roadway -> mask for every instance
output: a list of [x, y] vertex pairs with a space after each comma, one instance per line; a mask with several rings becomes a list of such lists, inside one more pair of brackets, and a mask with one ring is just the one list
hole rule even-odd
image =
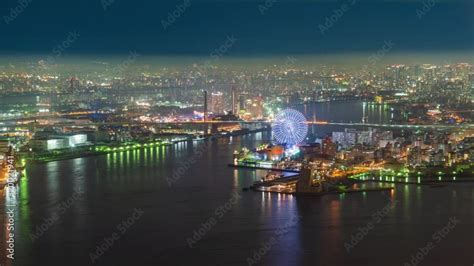
[[[178, 121], [156, 122], [119, 121], [109, 122], [83, 122], [83, 120], [78, 123], [73, 122], [43, 123], [23, 123], [25, 122], [18, 124], [13, 121], [8, 121], [13, 124], [8, 124], [0, 122], [0, 128], [24, 128], [34, 126], [38, 128], [50, 126], [61, 127], [72, 127], [70, 126], [83, 127], [110, 126], [144, 126], [167, 125], [188, 125], [221, 124], [233, 124], [237, 123], [244, 124], [270, 124], [274, 121]], [[474, 129], [474, 124], [449, 125], [441, 124], [421, 124], [417, 125], [403, 124], [388, 124], [366, 123], [331, 122], [323, 121], [308, 121], [307, 125], [316, 125], [323, 126], [328, 125], [337, 126], [360, 127], [377, 127], [397, 129], [470, 129]]]

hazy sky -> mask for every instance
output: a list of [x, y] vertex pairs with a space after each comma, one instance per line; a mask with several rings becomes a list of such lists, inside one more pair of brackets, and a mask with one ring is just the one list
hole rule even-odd
[[[0, 0], [0, 53], [6, 54], [29, 53], [60, 53], [64, 55], [87, 54], [126, 54], [132, 51], [142, 54], [171, 55], [208, 55], [220, 48], [222, 53], [228, 55], [326, 54], [335, 53], [372, 52], [383, 49], [385, 40], [394, 44], [391, 50], [399, 52], [474, 51], [474, 1], [465, 0], [443, 1], [380, 1], [358, 0], [336, 1], [306, 1], [298, 0], [274, 1], [270, 0], [264, 1], [215, 1], [193, 0], [186, 1], [102, 0]], [[177, 9], [176, 5], [185, 5]], [[15, 7], [18, 12], [11, 12]]]

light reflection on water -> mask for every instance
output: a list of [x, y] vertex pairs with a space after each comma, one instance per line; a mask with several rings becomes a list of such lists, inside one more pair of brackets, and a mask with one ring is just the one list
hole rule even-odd
[[[270, 139], [268, 132], [212, 142], [186, 143], [170, 147], [164, 146], [65, 161], [29, 165], [19, 188], [20, 225], [22, 233], [18, 235], [18, 265], [38, 265], [38, 261], [51, 265], [90, 265], [89, 253], [133, 208], [140, 207], [146, 212], [123, 239], [109, 250], [99, 262], [104, 265], [142, 265], [243, 264], [263, 242], [274, 236], [276, 230], [297, 215], [300, 219], [288, 230], [262, 259], [264, 265], [379, 265], [368, 258], [391, 265], [402, 265], [407, 257], [451, 216], [455, 215], [463, 221], [462, 230], [455, 231], [442, 243], [448, 249], [464, 251], [457, 243], [462, 243], [466, 249], [474, 246], [472, 238], [473, 231], [474, 187], [468, 183], [434, 189], [409, 185], [396, 185], [396, 191], [314, 197], [299, 197], [241, 190], [261, 178], [265, 171], [237, 170], [226, 166], [232, 159], [233, 151], [246, 146], [255, 146]], [[237, 190], [243, 196], [192, 250], [186, 246], [186, 238]], [[63, 216], [62, 221], [49, 229], [42, 238], [32, 243], [28, 235], [49, 216], [55, 206], [69, 197], [76, 187], [84, 190], [84, 198], [76, 202]], [[382, 221], [350, 254], [345, 251], [344, 244], [358, 228], [369, 221], [372, 214], [386, 205], [392, 198], [399, 202]], [[165, 180], [180, 163], [186, 160], [202, 145], [209, 145], [209, 149], [170, 187]], [[426, 265], [469, 265], [467, 256], [455, 256], [449, 260], [435, 256], [426, 259]], [[337, 110], [326, 105], [319, 108], [331, 111]], [[5, 220], [4, 212], [0, 217]], [[411, 239], [404, 242], [399, 239]]]
[[[133, 248], [139, 243], [153, 244], [165, 253], [169, 245], [179, 245], [179, 239], [185, 239], [206, 216], [213, 211], [214, 205], [225, 201], [232, 190], [240, 191], [259, 178], [264, 171], [246, 171], [219, 166], [218, 180], [214, 174], [217, 162], [208, 161], [208, 156], [202, 156], [206, 163], [198, 163], [191, 168], [189, 174], [169, 189], [164, 182], [159, 182], [161, 173], [168, 173], [173, 169], [162, 163], [157, 157], [149, 162], [152, 171], [143, 167], [144, 161], [133, 161], [117, 168], [128, 154], [114, 154], [96, 158], [84, 158], [35, 166], [27, 170], [28, 181], [20, 185], [21, 193], [27, 193], [29, 197], [22, 196], [21, 225], [22, 230], [31, 230], [50, 214], [54, 205], [68, 197], [72, 188], [83, 188], [86, 192], [84, 201], [79, 201], [67, 212], [63, 221], [49, 230], [38, 243], [31, 243], [25, 234], [17, 241], [20, 248], [35, 258], [43, 259], [48, 253], [30, 253], [41, 245], [61, 251], [64, 235], [73, 235], [76, 240], [75, 249], [86, 249], [111, 226], [107, 221], [115, 216], [122, 217], [124, 212], [135, 206], [146, 206], [150, 217], [137, 224], [136, 235], [140, 240], [129, 239], [119, 244], [140, 254], [143, 262], [172, 262], [165, 259], [147, 259], [146, 252]], [[395, 192], [339, 195], [320, 197], [297, 198], [289, 195], [267, 193], [241, 192], [242, 198], [239, 202], [208, 235], [208, 240], [202, 242], [202, 248], [222, 248], [216, 259], [238, 261], [251, 255], [262, 243], [270, 238], [295, 215], [301, 218], [283, 235], [261, 261], [271, 265], [302, 265], [316, 262], [321, 265], [332, 260], [335, 266], [352, 257], [346, 252], [343, 245], [358, 228], [368, 222], [372, 213], [380, 209], [393, 197], [400, 202], [381, 224], [355, 249], [365, 253], [367, 245], [396, 261], [393, 256], [377, 248], [378, 235], [384, 235], [388, 225], [388, 238], [395, 237], [394, 228], [400, 228], [397, 234], [416, 236], [416, 229], [403, 226], [408, 222], [431, 224], [429, 210], [419, 214], [420, 209], [430, 208], [430, 202], [441, 200], [428, 188], [406, 185], [397, 185]], [[447, 217], [451, 208], [458, 211], [463, 207], [472, 210], [472, 193], [465, 193], [466, 197], [470, 197], [470, 206], [449, 202], [457, 199], [454, 191], [442, 200], [448, 208], [441, 213], [434, 211], [434, 215]], [[232, 236], [233, 241], [251, 243], [248, 247], [239, 246], [238, 256], [233, 256], [232, 242], [222, 242], [217, 235], [225, 232]], [[113, 248], [107, 261], [128, 261], [121, 248]], [[191, 210], [199, 210], [202, 216], [197, 219], [189, 219], [182, 215]], [[199, 260], [202, 256], [184, 247], [179, 252]], [[409, 254], [409, 247], [400, 247], [392, 242], [391, 246]], [[189, 194], [186, 204], [182, 203], [181, 193]], [[202, 190], [194, 190], [200, 183], [210, 187]], [[179, 224], [169, 225], [168, 219], [179, 220]], [[175, 149], [170, 148], [166, 156], [174, 156]], [[36, 209], [32, 219], [27, 219], [31, 214], [30, 208]], [[46, 193], [37, 193], [40, 187], [46, 188]], [[31, 171], [46, 173], [32, 176]], [[185, 159], [188, 153], [183, 152], [180, 157]], [[157, 239], [163, 239], [164, 243], [156, 244]], [[146, 236], [153, 231], [156, 237]], [[437, 226], [427, 225], [432, 231]], [[180, 258], [180, 262], [187, 262], [186, 258]], [[437, 220], [440, 224], [444, 221], [442, 217]], [[365, 256], [371, 256], [373, 251], [368, 252]], [[95, 232], [91, 240], [90, 231]], [[112, 178], [103, 180], [104, 175]], [[466, 241], [461, 236], [458, 241]], [[85, 261], [78, 260], [77, 265]]]

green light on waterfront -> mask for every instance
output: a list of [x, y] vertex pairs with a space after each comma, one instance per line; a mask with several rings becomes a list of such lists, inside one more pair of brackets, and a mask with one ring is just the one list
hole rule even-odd
[[[21, 199], [20, 204], [20, 214], [22, 218], [22, 223], [20, 224], [21, 230], [28, 231], [28, 230], [30, 226], [30, 212], [29, 214], [30, 208], [29, 197], [30, 195], [28, 189], [28, 175], [27, 170], [23, 171], [23, 176], [21, 177], [21, 181], [19, 187], [20, 192], [19, 194]], [[22, 161], [24, 160], [23, 158]]]

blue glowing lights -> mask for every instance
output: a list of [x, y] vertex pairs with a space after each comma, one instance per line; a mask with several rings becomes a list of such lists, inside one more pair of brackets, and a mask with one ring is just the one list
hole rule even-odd
[[278, 144], [284, 144], [293, 145], [298, 144], [304, 141], [307, 135], [308, 131], [308, 127], [306, 119], [304, 115], [300, 112], [296, 110], [292, 109], [284, 109], [276, 115], [272, 127], [273, 136]]

